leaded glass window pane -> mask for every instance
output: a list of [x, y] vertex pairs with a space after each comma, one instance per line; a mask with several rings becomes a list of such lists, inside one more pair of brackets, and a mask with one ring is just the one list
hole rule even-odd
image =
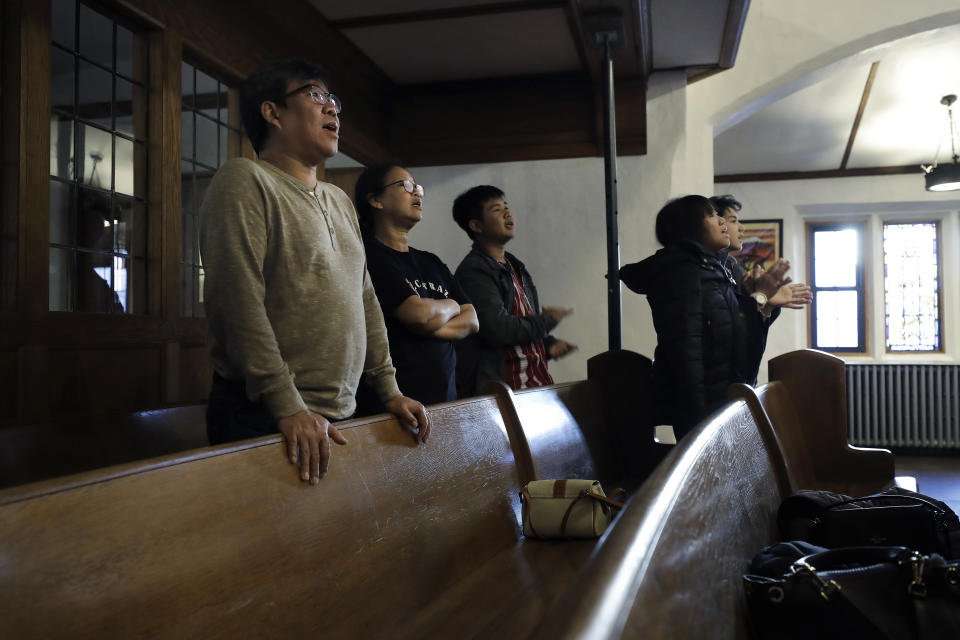
[[117, 19], [75, 0], [55, 0], [52, 5], [50, 188], [50, 310], [119, 313], [146, 313], [146, 175], [147, 72], [144, 36], [120, 24]]
[[886, 334], [887, 348], [891, 351], [937, 351], [940, 347], [940, 310], [937, 223], [932, 222], [884, 224], [883, 236]]
[[181, 273], [181, 316], [203, 316], [203, 285], [204, 273], [199, 250], [199, 211], [206, 189], [216, 170], [230, 158], [239, 156], [241, 139], [236, 91], [222, 81], [187, 62], [182, 62], [182, 130], [182, 218]]

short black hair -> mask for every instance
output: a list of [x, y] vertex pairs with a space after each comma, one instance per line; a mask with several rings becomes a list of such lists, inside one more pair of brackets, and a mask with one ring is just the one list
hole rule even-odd
[[402, 167], [397, 161], [368, 167], [359, 177], [355, 185], [354, 194], [354, 200], [361, 232], [366, 239], [372, 236], [374, 217], [374, 208], [370, 205], [368, 197], [382, 189], [387, 175], [392, 169]]
[[700, 195], [690, 195], [671, 200], [657, 213], [655, 229], [657, 239], [662, 245], [666, 246], [674, 242], [683, 240], [699, 242], [703, 240], [704, 231], [703, 220], [713, 215], [716, 211], [710, 199]]
[[261, 114], [261, 104], [266, 101], [274, 101], [281, 105], [285, 104], [284, 96], [291, 81], [303, 81], [318, 80], [329, 90], [327, 72], [319, 65], [301, 60], [289, 59], [267, 62], [247, 78], [240, 89], [240, 112], [244, 127], [255, 151], [259, 154], [269, 131], [267, 124]]
[[731, 195], [727, 194], [725, 195], [718, 195], [710, 198], [710, 202], [715, 208], [719, 215], [723, 216], [726, 209], [730, 208], [737, 212], [739, 212], [742, 208], [742, 204]]
[[499, 188], [489, 185], [478, 185], [461, 194], [455, 199], [452, 209], [453, 218], [462, 229], [467, 233], [471, 240], [474, 239], [474, 232], [470, 229], [469, 222], [473, 220], [482, 220], [484, 206], [490, 200], [504, 197], [504, 192]]

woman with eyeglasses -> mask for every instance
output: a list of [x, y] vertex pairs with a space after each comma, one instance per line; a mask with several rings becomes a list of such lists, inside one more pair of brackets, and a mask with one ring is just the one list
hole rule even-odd
[[[468, 298], [448, 268], [435, 254], [409, 247], [408, 234], [422, 218], [424, 190], [403, 167], [389, 164], [367, 169], [358, 179], [355, 189], [355, 202], [367, 255], [367, 265], [386, 323], [391, 354], [399, 387], [404, 394], [427, 405], [456, 399], [456, 355], [453, 342], [478, 332], [479, 326], [476, 313]], [[382, 407], [367, 393], [360, 410], [366, 413], [382, 412]]]

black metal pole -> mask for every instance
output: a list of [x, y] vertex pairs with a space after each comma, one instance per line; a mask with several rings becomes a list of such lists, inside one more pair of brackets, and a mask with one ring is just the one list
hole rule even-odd
[[609, 350], [619, 350], [622, 346], [620, 287], [619, 274], [618, 216], [617, 193], [617, 165], [613, 62], [611, 54], [610, 35], [605, 36], [604, 80], [604, 122], [605, 144], [604, 154], [606, 209], [607, 253], [608, 324]]

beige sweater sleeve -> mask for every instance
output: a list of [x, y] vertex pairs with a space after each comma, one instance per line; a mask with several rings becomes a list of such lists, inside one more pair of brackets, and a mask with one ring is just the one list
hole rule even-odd
[[229, 370], [219, 372], [228, 377], [239, 373], [245, 381], [248, 398], [254, 401], [262, 401], [275, 418], [286, 417], [308, 408], [295, 385], [294, 377], [283, 358], [265, 308], [264, 262], [268, 243], [268, 221], [262, 189], [239, 162], [224, 166], [212, 180], [201, 210], [201, 248], [205, 272], [204, 300], [215, 363], [227, 361]]

